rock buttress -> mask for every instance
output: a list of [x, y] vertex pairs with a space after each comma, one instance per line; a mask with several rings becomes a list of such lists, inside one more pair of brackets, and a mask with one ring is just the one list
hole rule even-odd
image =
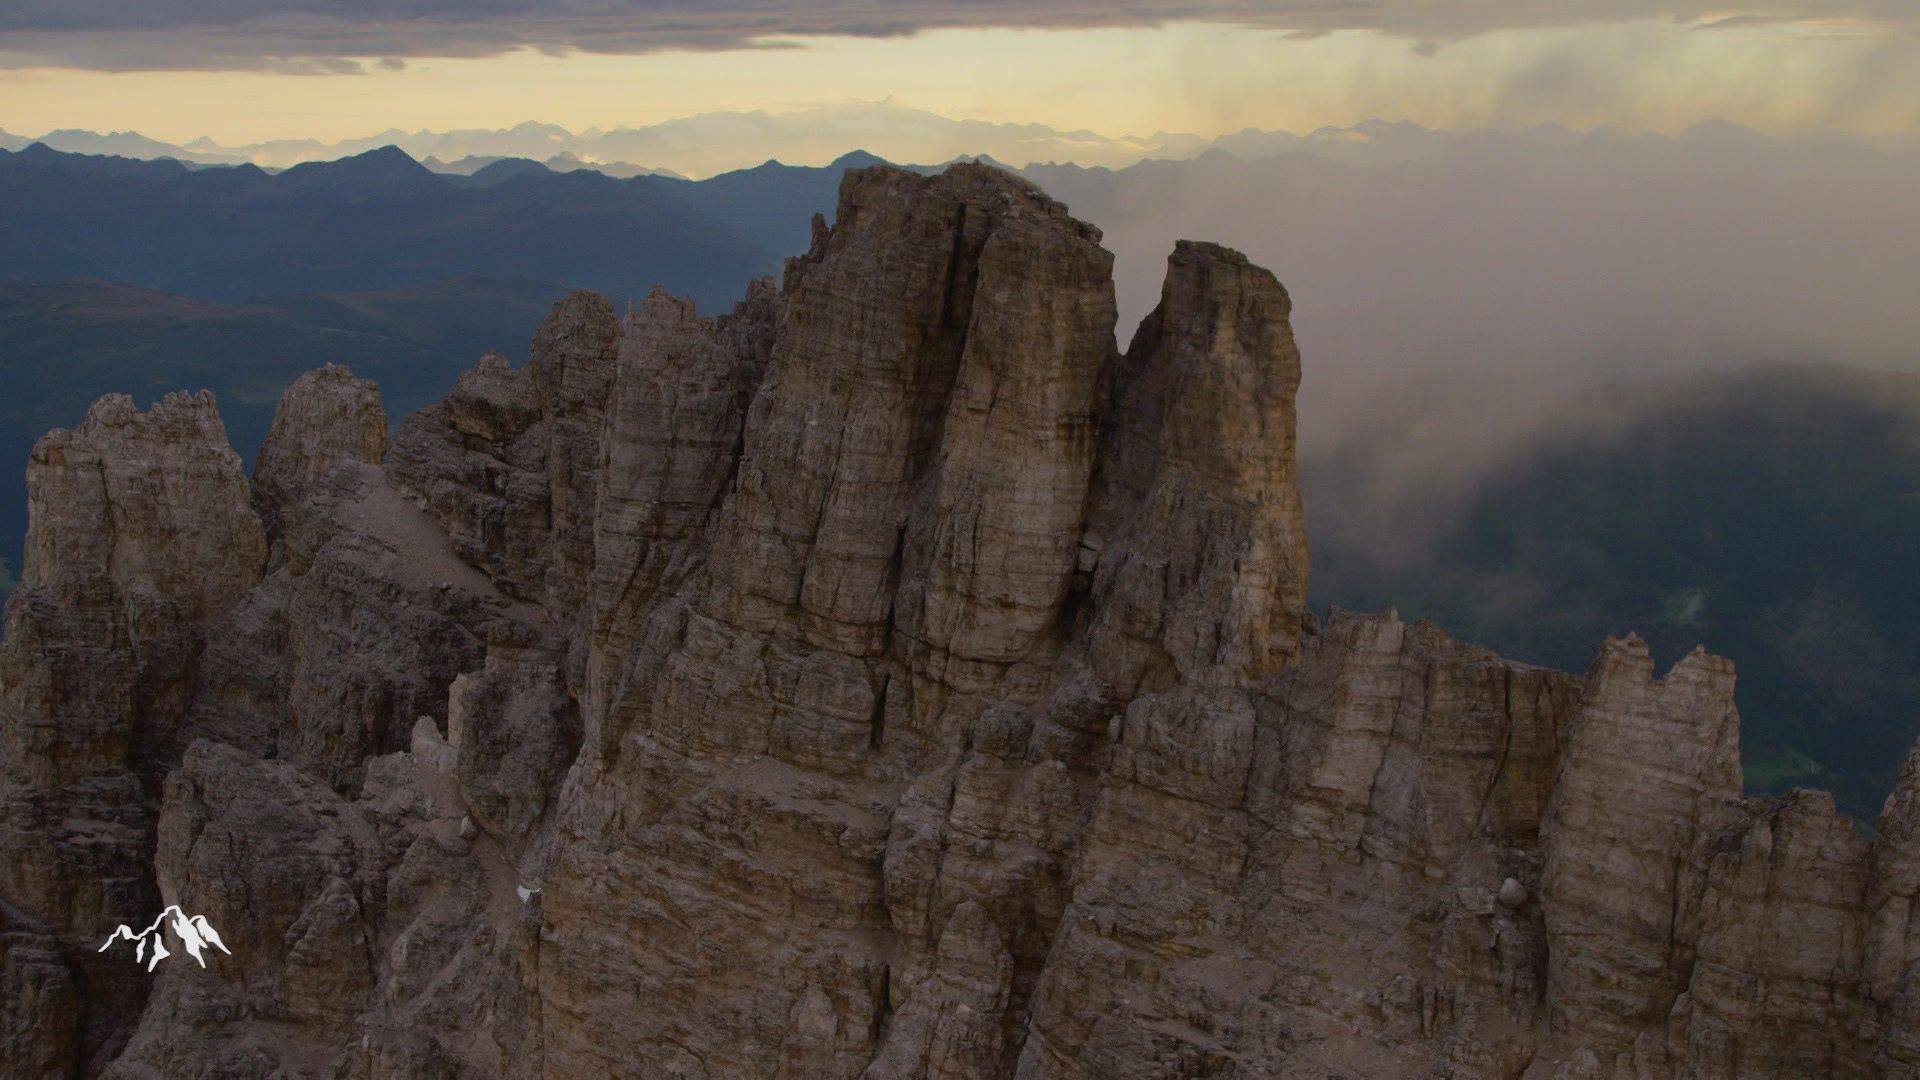
[[[1113, 356], [1110, 260], [1092, 231], [1028, 185], [990, 169], [964, 166], [932, 178], [881, 168], [849, 175], [835, 226], [790, 268], [768, 354], [757, 351], [767, 331], [729, 340], [730, 327], [767, 325], [753, 297], [729, 324], [701, 327], [665, 298], [651, 298], [627, 329], [617, 399], [673, 422], [653, 424], [654, 456], [625, 438], [609, 445], [653, 467], [617, 466], [645, 484], [606, 482], [602, 502], [636, 527], [607, 531], [621, 611], [595, 649], [609, 694], [588, 716], [588, 745], [545, 901], [554, 923], [542, 967], [551, 1060], [589, 1071], [653, 1052], [748, 1071], [770, 1060], [797, 1074], [855, 1075], [882, 1034], [891, 933], [880, 869], [901, 780], [961, 751], [973, 720], [1000, 693], [1038, 698], [1063, 640], [1093, 457], [1099, 377]], [[660, 1007], [610, 1040], [605, 1025], [635, 1007], [627, 992], [580, 994], [610, 962]], [[765, 861], [734, 859], [730, 834], [751, 820]], [[619, 943], [658, 935], [681, 944], [639, 957]], [[762, 363], [750, 400], [728, 390]], [[703, 1013], [734, 1019], [705, 1027]], [[810, 1017], [792, 1032], [788, 1013]]]
[[123, 394], [100, 399], [76, 430], [51, 432], [36, 445], [27, 470], [30, 521], [21, 586], [8, 601], [6, 638], [0, 645], [0, 882], [0, 908], [11, 939], [0, 981], [22, 987], [25, 1001], [68, 1002], [73, 1011], [0, 1025], [24, 1033], [0, 1045], [0, 1072], [27, 1076], [65, 1034], [59, 1058], [68, 1068], [94, 1067], [117, 1050], [145, 997], [146, 983], [96, 951], [115, 924], [149, 918], [156, 910], [152, 868], [152, 796], [178, 750], [179, 727], [190, 701], [206, 624], [248, 593], [261, 580], [267, 544], [238, 456], [230, 449], [211, 394], [170, 394], [143, 413]]

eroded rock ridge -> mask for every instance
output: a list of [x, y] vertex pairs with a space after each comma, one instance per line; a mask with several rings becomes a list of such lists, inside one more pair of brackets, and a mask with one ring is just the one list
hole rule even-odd
[[[172, 395], [145, 412], [114, 396], [34, 450], [26, 569], [0, 649], [0, 1067], [5, 1076], [1128, 1078], [1346, 1076], [1581, 1077], [1920, 1075], [1920, 756], [1910, 761], [1870, 841], [1818, 793], [1742, 798], [1731, 664], [1697, 652], [1659, 678], [1638, 639], [1609, 640], [1584, 677], [1520, 665], [1395, 616], [1305, 612], [1308, 549], [1293, 452], [1300, 365], [1281, 284], [1228, 248], [1181, 242], [1160, 301], [1123, 352], [1115, 347], [1111, 261], [1096, 232], [1029, 184], [983, 165], [932, 177], [882, 167], [851, 172], [810, 250], [716, 319], [660, 291], [619, 311], [588, 293], [557, 304], [522, 367], [490, 355], [389, 439], [376, 388], [334, 367], [291, 387], [249, 480], [207, 396]], [[232, 954], [147, 972], [96, 944], [169, 903], [208, 917]]]

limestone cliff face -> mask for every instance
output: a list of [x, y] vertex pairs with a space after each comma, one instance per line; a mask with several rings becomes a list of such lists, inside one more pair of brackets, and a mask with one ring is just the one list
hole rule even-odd
[[1131, 348], [1110, 373], [1111, 414], [1105, 437], [1100, 505], [1087, 541], [1099, 555], [1095, 592], [1099, 615], [1091, 660], [1107, 679], [1131, 691], [1181, 682], [1245, 684], [1283, 668], [1296, 653], [1306, 597], [1308, 548], [1295, 461], [1295, 396], [1300, 380], [1299, 356], [1289, 327], [1290, 299], [1273, 276], [1227, 248], [1182, 241], [1171, 256], [1161, 302], [1138, 329]]
[[[0, 1070], [6, 1076], [649, 1077], [1920, 1076], [1920, 754], [1867, 841], [1818, 793], [1742, 799], [1730, 664], [1698, 653], [1659, 677], [1638, 639], [1609, 640], [1584, 677], [1519, 665], [1393, 615], [1306, 614], [1308, 548], [1293, 455], [1299, 356], [1281, 284], [1228, 248], [1183, 241], [1171, 255], [1162, 300], [1123, 353], [1115, 347], [1111, 263], [1095, 231], [1026, 182], [966, 164], [931, 177], [880, 167], [848, 174], [833, 228], [721, 317], [658, 291], [625, 311], [584, 293], [556, 305], [522, 368], [489, 356], [387, 442], [376, 390], [335, 368], [290, 388], [249, 483], [207, 398], [104, 399], [78, 430], [48, 435], [28, 468], [35, 523], [0, 657]], [[146, 972], [97, 943], [170, 902], [207, 916], [232, 953]]]
[[35, 447], [27, 468], [31, 519], [22, 584], [8, 605], [6, 635], [0, 646], [0, 876], [0, 979], [8, 1005], [0, 1019], [0, 1072], [49, 1076], [98, 1067], [122, 1042], [148, 990], [143, 981], [126, 979], [83, 944], [155, 905], [151, 871], [157, 788], [189, 707], [205, 626], [258, 585], [267, 557], [267, 543], [238, 456], [230, 449], [211, 394], [171, 394], [143, 413], [124, 394], [102, 398], [73, 431], [52, 431]]
[[353, 377], [347, 368], [331, 364], [303, 375], [282, 397], [267, 438], [261, 447], [253, 478], [256, 503], [270, 534], [278, 533], [282, 513], [299, 506], [308, 492], [338, 466], [346, 462], [379, 463], [385, 458], [388, 440], [388, 423], [375, 383]]

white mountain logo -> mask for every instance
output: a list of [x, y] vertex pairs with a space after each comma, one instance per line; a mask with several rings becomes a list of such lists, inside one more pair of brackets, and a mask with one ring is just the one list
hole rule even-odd
[[[172, 922], [168, 925], [190, 956], [204, 968], [203, 948], [208, 945], [232, 956], [214, 929], [202, 915], [187, 916], [177, 905], [169, 905], [147, 929], [136, 934], [125, 923], [119, 926], [98, 951], [103, 952], [122, 939], [136, 943], [135, 963], [145, 960], [150, 973], [161, 960], [173, 954], [166, 946], [163, 926], [171, 914]], [[149, 939], [153, 947], [148, 959]]]

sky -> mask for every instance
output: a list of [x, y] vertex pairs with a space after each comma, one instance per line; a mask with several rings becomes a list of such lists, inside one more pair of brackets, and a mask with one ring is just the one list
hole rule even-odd
[[1378, 117], [1453, 129], [1555, 124], [1675, 132], [1703, 119], [1725, 119], [1780, 135], [1818, 130], [1920, 133], [1920, 4], [1910, 0], [1288, 0], [1271, 3], [988, 0], [918, 2], [735, 0], [701, 3], [611, 0], [15, 0], [0, 12], [0, 128], [29, 136], [62, 127], [133, 131], [178, 144], [205, 135], [227, 146], [293, 136], [335, 140], [389, 129], [493, 128], [536, 119], [577, 129], [638, 126], [699, 113], [887, 100], [959, 119], [1037, 123], [1116, 136], [1172, 131], [1209, 137], [1250, 127], [1301, 132]]

